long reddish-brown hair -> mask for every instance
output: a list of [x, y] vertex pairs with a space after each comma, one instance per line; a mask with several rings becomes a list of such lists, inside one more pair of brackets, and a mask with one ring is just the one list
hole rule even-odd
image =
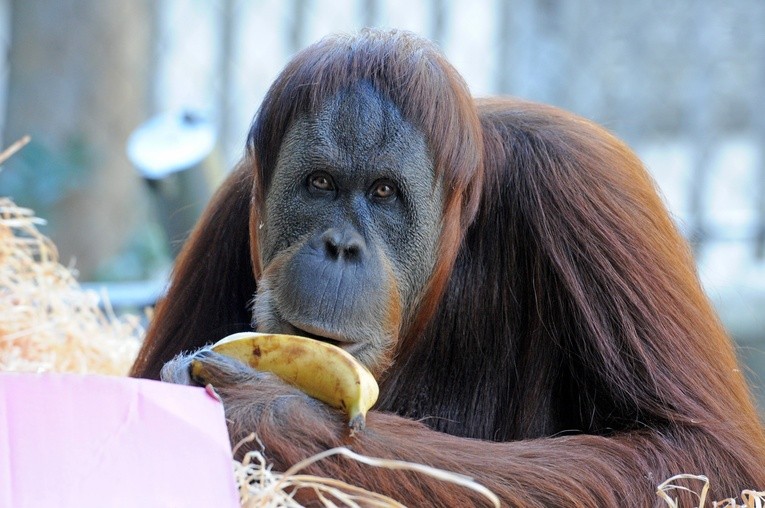
[[765, 470], [757, 462], [765, 451], [765, 437], [730, 341], [701, 287], [690, 250], [669, 217], [650, 176], [630, 149], [607, 131], [583, 119], [551, 107], [510, 99], [480, 100], [479, 109], [484, 130], [484, 166], [483, 204], [468, 232], [439, 309], [409, 355], [401, 357], [382, 387], [380, 407], [426, 421], [429, 425], [450, 434], [503, 441], [537, 438], [567, 432], [607, 435], [616, 432], [662, 429], [668, 442], [660, 444], [668, 456], [662, 472], [669, 478], [681, 467], [714, 476], [718, 493], [735, 493], [743, 481], [765, 485]]

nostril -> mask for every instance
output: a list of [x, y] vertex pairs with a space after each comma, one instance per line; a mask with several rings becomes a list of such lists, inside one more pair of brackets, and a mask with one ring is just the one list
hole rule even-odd
[[341, 255], [340, 248], [341, 237], [339, 231], [335, 229], [331, 229], [327, 231], [322, 235], [325, 250], [328, 257], [334, 260], [338, 259]]
[[343, 252], [342, 253], [347, 260], [359, 261], [363, 256], [366, 246], [363, 238], [357, 231], [350, 229], [346, 229], [343, 233], [342, 248]]
[[349, 245], [345, 250], [345, 252], [346, 256], [350, 257], [354, 257], [358, 255], [359, 251], [358, 247]]
[[335, 243], [330, 240], [325, 241], [325, 246], [326, 252], [330, 258], [334, 259], [338, 259], [341, 254], [336, 243]]
[[365, 249], [365, 244], [363, 239], [357, 232], [350, 229], [339, 230], [337, 229], [330, 229], [322, 235], [323, 244], [327, 257], [333, 260], [346, 260], [348, 261], [360, 259]]

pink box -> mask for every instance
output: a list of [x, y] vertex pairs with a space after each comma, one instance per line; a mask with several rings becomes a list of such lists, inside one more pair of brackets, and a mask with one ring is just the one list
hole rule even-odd
[[233, 465], [222, 405], [203, 389], [144, 380], [90, 375], [2, 373], [0, 377], [0, 507], [9, 508], [54, 506], [59, 507], [238, 507], [239, 503], [233, 475]]

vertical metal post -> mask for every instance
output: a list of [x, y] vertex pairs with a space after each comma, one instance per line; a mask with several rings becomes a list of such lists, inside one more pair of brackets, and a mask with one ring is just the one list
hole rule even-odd
[[499, 61], [497, 67], [497, 76], [496, 91], [500, 94], [506, 94], [510, 92], [512, 88], [511, 83], [511, 71], [512, 37], [513, 11], [512, 0], [498, 0], [498, 20], [499, 26], [497, 32], [497, 44], [498, 48], [497, 55]]
[[289, 30], [289, 44], [291, 53], [295, 53], [302, 49], [304, 43], [303, 39], [305, 31], [306, 15], [307, 0], [292, 0], [292, 23]]
[[363, 26], [368, 27], [373, 27], [377, 23], [379, 15], [379, 4], [378, 0], [363, 0], [362, 5], [362, 16]]
[[751, 89], [751, 127], [753, 131], [756, 146], [759, 150], [757, 173], [756, 216], [755, 253], [757, 259], [762, 261], [765, 257], [765, 88], [763, 84], [765, 80], [765, 33], [762, 32], [762, 28], [765, 24], [765, 5], [758, 3], [752, 6], [754, 10], [751, 14], [750, 33], [753, 38], [754, 44], [755, 85]]
[[692, 88], [689, 92], [689, 102], [685, 105], [688, 111], [687, 120], [691, 123], [688, 127], [693, 144], [692, 175], [689, 201], [690, 215], [688, 236], [695, 255], [699, 256], [709, 233], [706, 226], [705, 193], [707, 189], [711, 170], [711, 158], [714, 150], [715, 132], [713, 113], [714, 104], [713, 83], [715, 50], [709, 43], [710, 39], [709, 35], [711, 14], [708, 3], [699, 3], [692, 11], [694, 31], [692, 52], [695, 56], [692, 68]]
[[218, 103], [217, 126], [219, 145], [225, 153], [229, 153], [231, 113], [229, 104], [232, 90], [233, 66], [233, 58], [235, 43], [236, 27], [234, 21], [238, 0], [221, 0], [220, 25], [220, 39], [218, 59], [218, 71], [220, 82], [217, 94]]
[[438, 44], [442, 44], [445, 33], [446, 11], [446, 0], [432, 0], [431, 2], [432, 20], [430, 38]]

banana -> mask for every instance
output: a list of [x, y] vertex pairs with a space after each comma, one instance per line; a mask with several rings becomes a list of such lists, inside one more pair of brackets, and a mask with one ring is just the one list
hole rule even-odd
[[[345, 350], [330, 344], [308, 338], [290, 335], [245, 332], [229, 335], [211, 346], [213, 351], [239, 360], [258, 370], [271, 372], [286, 382], [295, 386], [310, 396], [346, 412], [349, 418], [349, 426], [354, 432], [364, 429], [366, 412], [375, 404], [379, 394], [379, 389], [376, 381], [370, 372]], [[192, 372], [200, 366], [192, 364]]]

